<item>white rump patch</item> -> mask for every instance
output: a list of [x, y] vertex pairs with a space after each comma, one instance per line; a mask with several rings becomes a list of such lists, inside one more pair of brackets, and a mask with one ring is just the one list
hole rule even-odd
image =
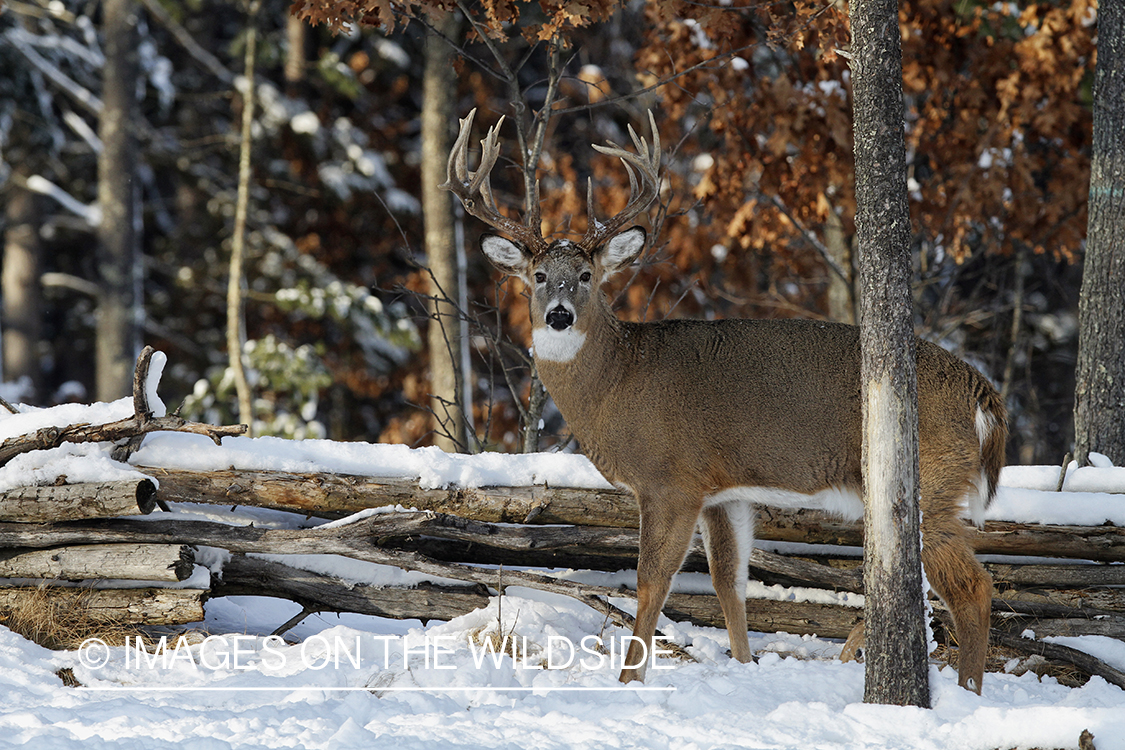
[[975, 419], [975, 426], [980, 446], [982, 450], [987, 439], [997, 424], [995, 418], [991, 413], [986, 413], [978, 406], [976, 410]]
[[556, 362], [569, 362], [575, 357], [584, 344], [586, 337], [585, 332], [579, 331], [572, 327], [559, 331], [549, 327], [543, 327], [532, 330], [534, 359]]
[[986, 473], [982, 470], [977, 478], [971, 482], [972, 486], [966, 493], [964, 501], [964, 506], [972, 523], [979, 528], [983, 528], [985, 520], [986, 500], [988, 496], [989, 485]]
[[831, 487], [812, 494], [800, 493], [772, 487], [740, 486], [724, 490], [705, 498], [705, 507], [737, 500], [763, 506], [793, 509], [807, 508], [824, 511], [848, 520], [858, 520], [863, 518], [864, 510], [862, 498], [853, 491], [837, 487]]

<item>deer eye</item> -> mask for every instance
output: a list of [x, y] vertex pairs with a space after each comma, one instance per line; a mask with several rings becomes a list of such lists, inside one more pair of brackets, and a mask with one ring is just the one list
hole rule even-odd
[[589, 282], [591, 278], [591, 273], [588, 271], [584, 271], [580, 276], [580, 282]]
[[534, 276], [536, 283], [542, 284], [546, 282], [547, 277], [544, 272], [536, 272]]

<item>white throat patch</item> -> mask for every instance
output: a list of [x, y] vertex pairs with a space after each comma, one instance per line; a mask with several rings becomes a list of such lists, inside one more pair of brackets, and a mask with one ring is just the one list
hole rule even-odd
[[569, 328], [559, 331], [549, 327], [533, 329], [533, 343], [534, 357], [538, 360], [543, 360], [557, 362], [569, 362], [575, 357], [585, 342], [586, 334], [573, 328]]

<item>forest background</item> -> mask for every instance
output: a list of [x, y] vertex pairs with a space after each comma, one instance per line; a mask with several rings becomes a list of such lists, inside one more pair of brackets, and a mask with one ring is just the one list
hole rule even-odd
[[[41, 404], [127, 395], [133, 355], [144, 342], [169, 354], [162, 395], [188, 418], [215, 423], [250, 421], [239, 408], [226, 321], [233, 319], [252, 400], [254, 434], [430, 444], [465, 450], [573, 447], [565, 425], [536, 384], [527, 351], [530, 328], [520, 282], [499, 280], [475, 247], [482, 226], [436, 189], [459, 117], [477, 107], [477, 134], [506, 114], [504, 154], [492, 177], [499, 203], [519, 216], [532, 174], [540, 180], [544, 233], [583, 232], [588, 178], [599, 217], [613, 214], [629, 200], [629, 177], [619, 163], [595, 152], [590, 144], [629, 144], [628, 125], [643, 133], [652, 109], [664, 147], [664, 183], [648, 219], [652, 245], [635, 274], [609, 289], [621, 318], [801, 317], [855, 322], [854, 213], [847, 9], [843, 2], [456, 2], [441, 6], [382, 2], [296, 2], [255, 0], [248, 4], [190, 0], [24, 1], [0, 7], [0, 181], [4, 205], [3, 344], [5, 398]], [[1079, 300], [1090, 173], [1096, 6], [1084, 0], [1031, 3], [909, 0], [900, 4], [917, 331], [975, 363], [1000, 386], [1012, 413], [1011, 463], [1057, 463], [1072, 445]], [[228, 314], [230, 254], [243, 244], [241, 299]], [[239, 208], [242, 144], [250, 145], [244, 209]], [[447, 234], [431, 235], [438, 214], [448, 216]], [[111, 149], [124, 131], [125, 153]]]

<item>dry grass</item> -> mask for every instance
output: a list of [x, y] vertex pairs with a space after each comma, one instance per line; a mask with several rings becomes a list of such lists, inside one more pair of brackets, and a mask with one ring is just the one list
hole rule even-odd
[[514, 659], [525, 659], [527, 654], [526, 649], [527, 644], [526, 639], [516, 634], [513, 625], [512, 629], [505, 633], [491, 625], [479, 627], [469, 633], [469, 640], [497, 654], [506, 653]]
[[66, 650], [78, 648], [85, 639], [97, 637], [110, 646], [124, 645], [126, 637], [139, 635], [139, 627], [120, 622], [107, 621], [103, 613], [96, 617], [91, 615], [89, 603], [94, 590], [86, 588], [66, 588], [41, 585], [27, 590], [28, 595], [20, 598], [18, 605], [0, 612], [0, 622], [16, 633], [46, 648], [54, 650]]

